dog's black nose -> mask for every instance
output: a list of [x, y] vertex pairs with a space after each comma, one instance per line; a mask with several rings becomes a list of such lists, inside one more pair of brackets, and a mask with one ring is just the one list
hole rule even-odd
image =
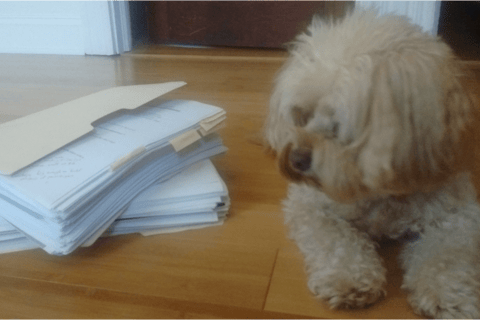
[[311, 156], [312, 158], [311, 150], [306, 148], [299, 148], [292, 150], [289, 155], [289, 160], [293, 168], [297, 170], [302, 172], [306, 171], [310, 168], [311, 162]]

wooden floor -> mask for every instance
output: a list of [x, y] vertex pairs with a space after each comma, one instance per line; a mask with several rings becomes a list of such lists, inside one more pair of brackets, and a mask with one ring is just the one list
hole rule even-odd
[[264, 154], [258, 138], [265, 115], [273, 77], [284, 59], [284, 52], [272, 51], [203, 49], [199, 50], [147, 48], [117, 57], [26, 55], [0, 55], [0, 121], [4, 122], [112, 86], [185, 80], [189, 84], [168, 96], [172, 98], [191, 99], [223, 107], [228, 113], [227, 125], [221, 132], [229, 152], [214, 161], [229, 189], [232, 202], [229, 218], [223, 226], [172, 234], [147, 237], [137, 235], [121, 236], [101, 239], [90, 248], [83, 248], [66, 257], [51, 256], [40, 250], [0, 255], [0, 318], [303, 318], [415, 318], [400, 289], [401, 273], [396, 263], [397, 246], [388, 243], [380, 249], [388, 268], [387, 297], [369, 309], [352, 311], [332, 311], [325, 305], [314, 300], [307, 289], [302, 260], [296, 247], [287, 239], [280, 204], [285, 195], [286, 183], [277, 172], [274, 160]]

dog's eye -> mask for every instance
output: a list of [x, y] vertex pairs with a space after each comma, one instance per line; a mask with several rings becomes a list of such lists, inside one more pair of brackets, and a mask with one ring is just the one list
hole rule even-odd
[[314, 131], [318, 133], [323, 135], [325, 137], [331, 139], [337, 138], [339, 133], [340, 126], [339, 122], [330, 120], [331, 121], [326, 121], [322, 123], [322, 122], [318, 121], [314, 124], [317, 126], [310, 128]]
[[337, 122], [333, 122], [332, 127], [331, 133], [332, 131], [332, 136], [333, 138], [337, 138], [338, 137], [339, 127], [339, 123]]
[[313, 111], [303, 109], [303, 108], [296, 106], [294, 106], [291, 111], [291, 115], [293, 119], [295, 125], [299, 127], [303, 127], [306, 126], [309, 121], [313, 116]]

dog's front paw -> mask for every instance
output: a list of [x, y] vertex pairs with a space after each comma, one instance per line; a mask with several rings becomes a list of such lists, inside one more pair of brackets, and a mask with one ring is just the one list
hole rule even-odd
[[412, 291], [410, 290], [408, 299], [410, 304], [416, 313], [439, 319], [452, 318], [461, 318], [476, 319], [480, 318], [479, 302], [478, 293], [468, 285], [463, 288], [450, 288], [451, 290], [447, 288], [432, 290], [432, 288], [422, 287], [423, 286], [417, 287]]
[[364, 278], [357, 281], [345, 278], [346, 277], [329, 277], [327, 279], [313, 275], [310, 278], [308, 284], [309, 288], [316, 297], [325, 301], [329, 304], [330, 307], [335, 309], [339, 308], [343, 309], [360, 308], [368, 306], [385, 296], [386, 292], [383, 288], [385, 281], [384, 275], [378, 273], [378, 276], [373, 278], [367, 276]]
[[421, 314], [438, 319], [453, 318], [459, 318], [478, 319], [480, 316], [480, 310], [479, 312], [477, 297], [474, 296], [470, 297], [463, 297], [455, 296], [455, 293], [451, 293], [450, 296], [442, 296], [437, 293], [427, 292], [429, 293], [416, 292], [409, 295], [409, 302], [416, 313]]
[[410, 268], [404, 277], [404, 283], [402, 287], [408, 294], [408, 300], [414, 311], [420, 314], [436, 318], [480, 318], [480, 302], [479, 298], [480, 288], [480, 284], [478, 280], [477, 267], [476, 263], [462, 259], [449, 252], [445, 252], [445, 255], [440, 255], [425, 262], [414, 272], [416, 268]]

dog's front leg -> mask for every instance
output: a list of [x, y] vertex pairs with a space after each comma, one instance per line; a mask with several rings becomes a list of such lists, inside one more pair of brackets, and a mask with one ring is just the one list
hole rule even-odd
[[292, 184], [284, 207], [286, 222], [290, 225], [291, 234], [304, 256], [308, 275], [308, 285], [311, 291], [319, 298], [323, 299], [333, 308], [345, 308], [364, 307], [376, 301], [385, 294], [384, 285], [386, 281], [386, 271], [375, 248], [375, 244], [366, 234], [355, 228], [347, 221], [330, 212], [331, 206], [327, 203], [322, 203], [322, 196], [326, 198], [323, 194], [312, 190], [308, 187]]
[[416, 312], [437, 318], [480, 318], [480, 303], [479, 299], [480, 291], [480, 238], [479, 234], [480, 226], [480, 209], [476, 203], [472, 203], [455, 213], [450, 215], [443, 221], [428, 225], [418, 240], [406, 244], [402, 257], [402, 266], [405, 270], [404, 280], [402, 288], [408, 292], [410, 303]]

